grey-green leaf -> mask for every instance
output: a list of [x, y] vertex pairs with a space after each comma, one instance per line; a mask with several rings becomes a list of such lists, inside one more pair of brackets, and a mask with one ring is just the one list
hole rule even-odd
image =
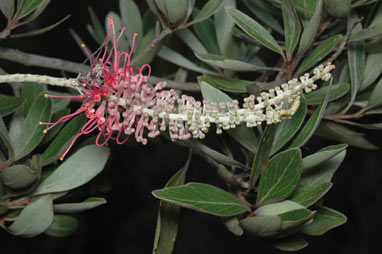
[[372, 144], [363, 137], [360, 135], [349, 134], [355, 132], [342, 125], [335, 123], [326, 121], [322, 121], [324, 122], [321, 122], [315, 133], [315, 135], [328, 139], [333, 140], [344, 143], [354, 146], [370, 150], [374, 150], [378, 149], [378, 147]]
[[337, 44], [342, 40], [343, 36], [339, 34], [331, 37], [322, 42], [307, 56], [306, 56], [298, 69], [297, 73], [301, 74], [302, 73], [308, 70], [312, 67], [314, 66], [324, 58], [333, 51]]
[[[321, 88], [306, 95], [305, 97], [308, 105], [317, 105], [321, 103], [323, 99], [328, 93], [328, 86], [325, 86]], [[330, 90], [330, 94], [328, 100], [328, 101], [332, 101], [337, 99], [345, 95], [350, 89], [350, 85], [347, 83], [339, 83], [333, 85]]]
[[5, 16], [9, 21], [13, 16], [15, 9], [15, 4], [14, 6], [15, 1], [13, 0], [4, 0], [0, 1], [0, 10]]
[[54, 215], [53, 211], [52, 196], [50, 195], [44, 195], [36, 199], [30, 204], [25, 207], [12, 225], [7, 230], [14, 235], [26, 237], [32, 237], [37, 235], [45, 231], [49, 227], [53, 220]]
[[217, 187], [211, 185], [198, 183], [189, 183], [183, 186], [170, 187], [153, 191], [152, 194], [157, 198], [188, 208], [218, 216], [226, 217], [241, 214], [250, 210], [246, 205], [229, 193]]
[[251, 18], [242, 12], [232, 7], [226, 6], [226, 11], [232, 20], [247, 34], [254, 40], [262, 45], [275, 52], [278, 53], [285, 59], [284, 53], [281, 47], [269, 32], [262, 26], [256, 21]]
[[192, 25], [202, 21], [206, 19], [212, 15], [217, 11], [224, 1], [222, 0], [209, 0], [202, 8], [195, 18], [190, 22], [188, 22]]
[[5, 116], [10, 114], [16, 110], [21, 106], [22, 106], [25, 101], [25, 98], [20, 98], [12, 96], [8, 96], [6, 95], [0, 94], [0, 116]]
[[[178, 219], [180, 211], [180, 207], [172, 203], [161, 200], [160, 202], [155, 235], [153, 251], [154, 254], [164, 254], [171, 253], [173, 249], [178, 230]], [[167, 183], [165, 187], [179, 186], [184, 184], [187, 168], [185, 167], [176, 172], [170, 179]]]
[[23, 97], [27, 100], [25, 102], [23, 105], [23, 116], [26, 117], [30, 110], [34, 100], [37, 96], [43, 92], [44, 92], [44, 88], [40, 84], [34, 83], [26, 83], [21, 87], [21, 91], [22, 97]]
[[91, 197], [79, 203], [70, 203], [54, 204], [53, 208], [55, 212], [69, 213], [80, 212], [95, 208], [102, 205], [106, 204], [108, 202], [103, 198], [95, 197]]
[[302, 33], [297, 53], [298, 56], [301, 56], [307, 52], [307, 51], [311, 46], [314, 41], [315, 38], [320, 24], [323, 7], [323, 0], [318, 0], [317, 2], [316, 0], [316, 5], [314, 13], [310, 20], [305, 27]]
[[346, 149], [348, 145], [346, 144], [341, 144], [337, 145], [334, 145], [326, 147], [321, 149], [317, 152], [303, 158], [303, 169], [305, 170], [309, 170], [307, 169], [315, 167], [318, 165], [328, 160]]
[[382, 77], [379, 82], [377, 84], [373, 90], [367, 105], [368, 108], [373, 108], [378, 107], [382, 105]]
[[248, 217], [244, 219], [240, 220], [240, 225], [244, 230], [244, 231], [249, 233], [255, 236], [268, 238], [277, 235], [281, 229], [281, 220], [279, 216], [275, 215], [276, 216], [262, 216]]
[[362, 41], [376, 37], [381, 35], [382, 33], [382, 24], [378, 24], [374, 25], [365, 29], [356, 31], [350, 35], [349, 42], [355, 42]]
[[135, 43], [136, 46], [139, 47], [141, 39], [143, 36], [143, 29], [142, 18], [138, 7], [134, 2], [133, 0], [120, 0], [119, 3], [122, 21], [127, 30], [125, 31], [129, 42], [130, 47], [132, 46], [133, 38], [134, 33], [138, 34], [137, 35]]
[[289, 199], [302, 205], [306, 207], [308, 207], [314, 204], [329, 191], [333, 184], [331, 182], [327, 182], [318, 184], [312, 186], [306, 185], [305, 184], [300, 182], [293, 194], [289, 197]]
[[77, 219], [71, 216], [63, 215], [55, 215], [52, 223], [49, 227], [44, 233], [47, 235], [54, 237], [66, 237], [74, 233], [78, 227], [79, 223]]
[[369, 54], [366, 60], [363, 76], [361, 86], [360, 84], [360, 89], [361, 91], [365, 89], [374, 83], [381, 74], [382, 72], [382, 65], [380, 64], [380, 60], [382, 57], [382, 53], [372, 53], [370, 54]]
[[293, 54], [296, 47], [298, 43], [301, 31], [301, 25], [296, 12], [294, 5], [293, 0], [285, 0], [281, 2], [281, 5], [282, 11], [285, 33], [285, 47], [288, 60], [290, 60], [293, 58]]
[[[219, 8], [219, 10], [214, 14], [215, 31], [221, 55], [230, 58], [237, 58], [239, 54], [239, 45], [235, 41], [233, 37], [233, 32], [234, 24], [230, 18], [227, 15], [224, 8]], [[228, 6], [236, 7], [236, 0], [224, 0], [224, 6], [230, 5]], [[203, 52], [195, 51], [198, 53], [205, 53]]]
[[3, 184], [14, 189], [18, 189], [23, 188], [31, 184], [35, 181], [37, 180], [38, 176], [37, 172], [25, 165], [20, 164], [18, 165], [14, 165], [5, 169], [5, 170], [1, 171], [0, 176], [1, 181], [2, 180]]
[[270, 203], [273, 203], [284, 200], [286, 198], [293, 192], [297, 185], [301, 175], [302, 165], [301, 151], [298, 149], [291, 149], [280, 153], [274, 156], [270, 161], [266, 167], [260, 179], [257, 201], [258, 206]]
[[21, 131], [20, 135], [15, 136], [11, 141], [13, 147], [15, 152], [15, 159], [17, 160], [24, 157], [28, 154], [40, 143], [44, 136], [43, 130], [46, 126], [40, 125], [40, 122], [49, 122], [51, 115], [51, 111], [52, 105], [51, 100], [44, 97], [44, 93], [42, 93], [36, 97], [26, 118], [21, 127]]
[[220, 68], [236, 71], [241, 71], [245, 72], [252, 71], [277, 70], [276, 68], [265, 67], [263, 66], [259, 66], [245, 62], [239, 60], [229, 59], [223, 56], [218, 55], [210, 54], [195, 53], [196, 57], [200, 59], [200, 60], [204, 62]]
[[49, 193], [64, 192], [78, 187], [88, 182], [102, 171], [106, 163], [110, 153], [109, 149], [105, 147], [99, 147], [95, 145], [89, 145], [80, 149], [63, 163], [47, 178], [41, 183], [33, 193], [33, 195], [39, 195]]
[[217, 74], [214, 72], [204, 68], [198, 66], [180, 54], [165, 46], [163, 46], [157, 55], [165, 60], [184, 68], [190, 70], [201, 73], [213, 74]]
[[207, 49], [204, 46], [194, 34], [188, 29], [186, 28], [178, 31], [176, 31], [176, 35], [178, 35], [183, 42], [192, 50], [195, 52], [200, 53], [207, 53]]
[[313, 219], [313, 222], [307, 224], [303, 226], [300, 232], [301, 232], [308, 235], [317, 236], [322, 235], [331, 229], [339, 226], [345, 223], [347, 220], [346, 216], [339, 212], [327, 207], [323, 206], [319, 206], [316, 214]]
[[270, 216], [277, 215], [288, 212], [290, 211], [304, 208], [305, 207], [300, 204], [290, 200], [286, 200], [279, 202], [265, 205], [261, 206], [254, 211], [254, 213], [258, 216]]

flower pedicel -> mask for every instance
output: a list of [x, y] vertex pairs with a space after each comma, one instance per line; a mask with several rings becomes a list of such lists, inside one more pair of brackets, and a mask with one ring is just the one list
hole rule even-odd
[[[225, 103], [212, 103], [205, 100], [201, 103], [190, 96], [184, 95], [180, 96], [173, 90], [163, 90], [167, 84], [161, 81], [152, 88], [148, 84], [151, 71], [150, 65], [146, 64], [140, 67], [129, 65], [133, 51], [136, 34], [134, 34], [130, 53], [117, 51], [117, 44], [123, 33], [124, 29], [118, 34], [116, 33], [112, 17], [108, 20], [109, 29], [102, 48], [94, 59], [88, 54], [91, 66], [88, 75], [81, 75], [75, 79], [68, 79], [28, 74], [22, 74], [0, 75], [0, 82], [34, 82], [73, 88], [80, 92], [79, 96], [55, 96], [46, 94], [46, 98], [73, 98], [82, 100], [82, 106], [73, 113], [62, 117], [56, 123], [40, 123], [49, 126], [43, 131], [46, 132], [58, 124], [65, 122], [80, 114], [86, 114], [88, 120], [74, 138], [68, 148], [60, 158], [62, 160], [79, 136], [98, 130], [99, 132], [95, 142], [99, 146], [103, 146], [111, 139], [120, 144], [125, 143], [131, 135], [135, 136], [136, 141], [146, 145], [147, 139], [144, 135], [144, 129], [148, 131], [147, 137], [153, 138], [159, 135], [161, 131], [168, 129], [172, 140], [181, 139], [198, 138], [202, 139], [208, 131], [211, 123], [216, 124], [216, 133], [221, 134], [223, 129], [229, 129], [245, 123], [247, 127], [253, 127], [265, 121], [268, 124], [276, 123], [293, 116], [299, 106], [301, 90], [308, 93], [318, 87], [313, 83], [320, 79], [326, 81], [331, 78], [330, 72], [335, 66], [328, 62], [326, 66], [321, 65], [313, 70], [313, 76], [306, 74], [298, 79], [293, 79], [282, 85], [261, 93], [257, 98], [253, 95], [245, 98], [241, 109], [237, 100]], [[112, 48], [108, 51], [109, 42], [113, 43]], [[103, 135], [104, 141], [100, 142]]]

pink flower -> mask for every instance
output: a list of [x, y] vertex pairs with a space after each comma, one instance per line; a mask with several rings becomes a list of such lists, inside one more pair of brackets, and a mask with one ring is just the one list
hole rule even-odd
[[[158, 123], [158, 117], [150, 117], [144, 111], [144, 109], [157, 108], [159, 104], [161, 109], [166, 109], [168, 113], [174, 111], [174, 103], [178, 96], [173, 90], [156, 93], [165, 87], [166, 82], [160, 82], [152, 90], [148, 85], [151, 69], [150, 65], [146, 64], [140, 67], [130, 65], [135, 42], [136, 34], [134, 34], [130, 52], [120, 52], [117, 48], [117, 44], [125, 29], [118, 34], [116, 33], [112, 16], [108, 21], [109, 29], [102, 48], [98, 53], [94, 61], [88, 52], [89, 61], [91, 65], [89, 73], [85, 76], [81, 76], [77, 79], [83, 86], [82, 96], [56, 96], [48, 95], [45, 97], [61, 97], [82, 99], [82, 106], [75, 112], [61, 118], [56, 123], [42, 123], [50, 126], [44, 132], [48, 131], [59, 123], [65, 122], [80, 114], [85, 113], [88, 120], [74, 138], [69, 146], [60, 159], [64, 158], [75, 142], [81, 135], [91, 133], [97, 129], [99, 132], [95, 142], [99, 146], [104, 146], [110, 139], [114, 140], [119, 144], [123, 144], [129, 139], [130, 135], [134, 134], [137, 141], [143, 144], [147, 144], [147, 139], [143, 137], [144, 127], [149, 130], [148, 136], [153, 137], [158, 136], [160, 127], [165, 128], [165, 124], [164, 119], [162, 124]], [[112, 47], [109, 51], [108, 46], [111, 41]], [[101, 142], [103, 136], [105, 140]], [[142, 73], [146, 71], [147, 75]]]

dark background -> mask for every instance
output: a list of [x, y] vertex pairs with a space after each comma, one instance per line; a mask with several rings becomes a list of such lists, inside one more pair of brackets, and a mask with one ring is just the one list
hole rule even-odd
[[[121, 148], [111, 144], [113, 152], [105, 171], [87, 188], [92, 189], [98, 182], [105, 181], [113, 186], [108, 193], [101, 194], [108, 200], [108, 204], [90, 211], [75, 215], [80, 221], [79, 230], [73, 235], [66, 238], [54, 238], [43, 235], [30, 239], [17, 238], [0, 230], [0, 254], [37, 253], [41, 254], [50, 253], [151, 253], [155, 230], [158, 202], [151, 194], [152, 190], [162, 188], [173, 174], [185, 164], [188, 150], [157, 138], [145, 146], [131, 142]], [[382, 226], [382, 190], [382, 151], [369, 151], [350, 147], [344, 162], [336, 173], [333, 181], [334, 185], [325, 198], [325, 205], [340, 211], [347, 215], [349, 221], [344, 225], [331, 231], [320, 237], [306, 237], [311, 244], [300, 253], [376, 253], [382, 250], [382, 242], [379, 233]], [[43, 27], [71, 14], [71, 18], [51, 32], [31, 38], [2, 40], [0, 46], [19, 49], [26, 52], [65, 59], [81, 63], [85, 58], [67, 30], [73, 28], [87, 43], [93, 49], [97, 46], [87, 32], [85, 26], [89, 21], [88, 7], [90, 4], [102, 20], [110, 10], [119, 13], [118, 1], [84, 0], [54, 0], [48, 7], [44, 14], [31, 24], [25, 27], [26, 31]], [[236, 237], [226, 230], [219, 218], [182, 208], [178, 235], [174, 252], [179, 254], [210, 253], [281, 253], [262, 240], [245, 234], [241, 237]], [[186, 181], [196, 181], [223, 186], [215, 171], [199, 157], [194, 157]], [[62, 72], [34, 67], [27, 67], [0, 59], [0, 66], [10, 73], [36, 73], [60, 76]], [[334, 143], [315, 137], [308, 144], [309, 148], [303, 148], [303, 152], [307, 154]], [[172, 65], [156, 60], [153, 64], [154, 75], [165, 76], [176, 69], [165, 69]], [[375, 131], [367, 133], [368, 140], [381, 147], [382, 133]], [[143, 0], [138, 2], [142, 11], [148, 8]], [[0, 27], [4, 25], [5, 20], [0, 18]]]

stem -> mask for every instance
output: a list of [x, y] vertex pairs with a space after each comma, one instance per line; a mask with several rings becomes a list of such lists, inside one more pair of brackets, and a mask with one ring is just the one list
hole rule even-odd
[[[27, 53], [17, 50], [0, 47], [0, 59], [3, 59], [19, 63], [28, 66], [35, 66], [66, 71], [74, 73], [88, 73], [90, 67], [86, 65], [69, 61], [56, 58], [47, 57], [34, 54]], [[149, 82], [150, 84], [154, 84], [158, 83], [162, 81], [166, 82], [168, 88], [178, 89], [186, 91], [200, 91], [200, 87], [198, 83], [190, 82], [185, 83], [168, 80], [153, 76], [151, 76]]]

